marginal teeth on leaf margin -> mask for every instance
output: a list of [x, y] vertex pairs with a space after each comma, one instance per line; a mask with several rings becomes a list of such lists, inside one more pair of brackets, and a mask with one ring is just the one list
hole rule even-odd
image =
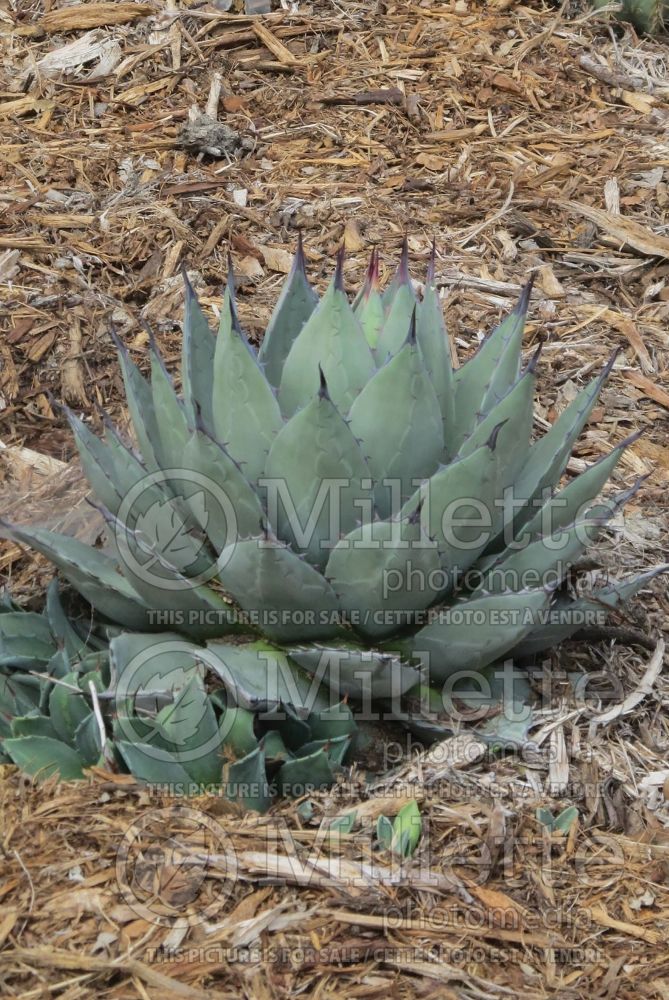
[[[617, 358], [570, 403], [547, 432], [531, 444], [532, 406], [540, 347], [522, 370], [523, 338], [533, 279], [524, 286], [516, 305], [465, 364], [454, 372], [437, 286], [434, 244], [420, 301], [410, 282], [407, 237], [389, 288], [379, 291], [379, 252], [372, 250], [364, 287], [351, 308], [344, 289], [344, 248], [337, 255], [335, 277], [320, 302], [307, 281], [302, 237], [258, 355], [239, 325], [231, 261], [218, 335], [213, 334], [186, 272], [181, 379], [168, 370], [149, 330], [150, 382], [145, 378], [114, 331], [138, 453], [131, 450], [108, 420], [102, 441], [72, 411], [65, 409], [114, 556], [62, 534], [0, 522], [0, 534], [45, 554], [93, 609], [60, 597], [57, 582], [48, 591], [45, 615], [22, 611], [8, 600], [0, 603], [0, 750], [31, 775], [77, 778], [92, 764], [123, 767], [142, 782], [225, 783], [225, 793], [260, 811], [268, 808], [276, 791], [303, 794], [306, 787], [329, 784], [359, 744], [377, 744], [388, 732], [367, 727], [357, 708], [382, 698], [382, 709], [427, 741], [450, 733], [437, 686], [459, 671], [480, 671], [488, 684], [503, 657], [533, 655], [576, 633], [584, 614], [617, 608], [669, 565], [574, 600], [555, 590], [566, 569], [643, 481], [612, 500], [596, 500], [633, 435], [559, 489], [573, 447]], [[513, 729], [497, 711], [476, 731], [482, 740], [513, 745], [526, 739], [527, 723]], [[503, 507], [507, 486], [526, 505]], [[416, 711], [417, 692], [427, 694], [429, 712]], [[548, 542], [557, 530], [565, 537], [557, 553]], [[286, 491], [274, 503], [272, 483]]]

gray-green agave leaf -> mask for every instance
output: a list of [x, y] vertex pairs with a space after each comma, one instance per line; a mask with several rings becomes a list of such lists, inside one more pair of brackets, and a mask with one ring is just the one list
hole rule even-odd
[[351, 531], [365, 512], [373, 510], [373, 496], [370, 472], [353, 432], [337, 410], [329, 395], [324, 376], [321, 372], [321, 386], [317, 395], [282, 428], [272, 445], [260, 484], [267, 492], [268, 515], [280, 537], [298, 551], [305, 553], [310, 563], [322, 570], [327, 562], [329, 551], [336, 543], [341, 533]]
[[325, 294], [295, 340], [285, 362], [279, 392], [280, 407], [286, 416], [291, 416], [310, 401], [319, 390], [319, 364], [327, 381], [331, 398], [340, 413], [347, 413], [356, 397], [369, 380], [375, 369], [372, 353], [343, 289], [343, 255], [339, 254], [336, 275]]
[[349, 414], [351, 430], [360, 440], [362, 449], [375, 482], [375, 496], [377, 509], [381, 518], [396, 514], [420, 482], [435, 472], [443, 453], [443, 427], [440, 406], [432, 383], [425, 370], [416, 339], [415, 316], [410, 316], [404, 346], [368, 382], [353, 404]]
[[214, 361], [213, 421], [217, 439], [241, 468], [249, 482], [254, 483], [262, 473], [270, 447], [283, 422], [275, 394], [236, 321], [229, 287], [222, 308]]
[[299, 235], [297, 251], [294, 258], [292, 268], [284, 285], [264, 335], [258, 356], [268, 382], [277, 389], [280, 384], [284, 365], [293, 343], [318, 304], [318, 297], [309, 284], [306, 274], [304, 254], [301, 235]]

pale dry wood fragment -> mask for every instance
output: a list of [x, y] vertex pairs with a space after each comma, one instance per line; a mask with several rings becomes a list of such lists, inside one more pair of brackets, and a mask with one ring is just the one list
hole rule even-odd
[[289, 66], [299, 64], [300, 60], [296, 58], [293, 54], [269, 29], [262, 21], [253, 21], [253, 30], [257, 37], [262, 43], [277, 59], [281, 64]]
[[669, 238], [653, 232], [641, 224], [631, 219], [609, 213], [598, 208], [573, 201], [563, 201], [561, 206], [583, 216], [591, 221], [601, 230], [624, 246], [628, 246], [635, 250], [643, 256], [669, 258]]
[[14, 446], [8, 446], [0, 440], [0, 459], [8, 463], [13, 472], [19, 475], [28, 470], [33, 470], [45, 477], [49, 477], [64, 470], [68, 464], [66, 463], [31, 449]]
[[11, 950], [12, 956], [26, 963], [33, 963], [38, 966], [63, 970], [81, 970], [112, 975], [122, 972], [127, 972], [159, 991], [166, 991], [166, 995], [183, 998], [183, 1000], [231, 1000], [236, 994], [209, 989], [203, 990], [188, 985], [158, 971], [140, 960], [123, 955], [116, 959], [111, 959], [72, 952], [44, 946], [34, 948], [18, 947]]
[[85, 388], [81, 361], [82, 355], [81, 339], [82, 341], [81, 324], [79, 318], [75, 315], [68, 331], [69, 341], [68, 350], [62, 365], [61, 382], [63, 397], [66, 401], [78, 405], [88, 405], [88, 400]]
[[52, 33], [66, 31], [73, 31], [128, 23], [158, 12], [158, 7], [150, 3], [118, 2], [114, 0], [107, 0], [107, 2], [79, 3], [72, 6], [52, 10], [42, 16], [39, 22], [40, 26], [44, 31]]
[[641, 939], [653, 945], [659, 945], [664, 939], [663, 934], [659, 931], [648, 928], [638, 926], [627, 921], [619, 920], [610, 916], [603, 906], [597, 905], [590, 907], [590, 916], [597, 923], [603, 926], [620, 932], [628, 936]]
[[597, 727], [607, 724], [629, 713], [645, 698], [652, 693], [655, 683], [662, 670], [664, 659], [665, 646], [664, 639], [659, 639], [653, 655], [637, 688], [632, 692], [620, 703], [600, 715], [594, 717], [590, 724], [590, 737], [594, 740]]
[[669, 393], [650, 379], [639, 372], [631, 371], [625, 373], [628, 380], [646, 396], [667, 409], [669, 409]]

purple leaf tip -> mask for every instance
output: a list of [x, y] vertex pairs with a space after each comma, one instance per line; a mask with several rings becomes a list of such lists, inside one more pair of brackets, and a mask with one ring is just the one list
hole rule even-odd
[[336, 267], [334, 281], [334, 286], [336, 290], [344, 292], [344, 281], [343, 274], [345, 258], [345, 248], [342, 243], [337, 253], [336, 262]]

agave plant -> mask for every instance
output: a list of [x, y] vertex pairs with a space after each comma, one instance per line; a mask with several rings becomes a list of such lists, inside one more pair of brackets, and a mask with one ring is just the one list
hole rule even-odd
[[[669, 0], [623, 0], [618, 4], [619, 10], [617, 16], [622, 20], [631, 22], [638, 31], [647, 34], [655, 35], [661, 32], [669, 19]], [[593, 5], [596, 9], [613, 7], [611, 0], [593, 0]]]
[[107, 644], [71, 618], [61, 603], [57, 581], [53, 580], [48, 589], [44, 614], [28, 612], [6, 599], [0, 607], [0, 759], [14, 761], [32, 774], [40, 768], [45, 777], [55, 772], [66, 778], [83, 777], [83, 767], [97, 763], [103, 754], [101, 732], [90, 701], [92, 687], [100, 693], [109, 683]]
[[[454, 370], [435, 280], [434, 251], [420, 298], [410, 280], [406, 241], [397, 271], [385, 291], [380, 289], [378, 253], [372, 254], [364, 287], [351, 305], [344, 290], [342, 251], [333, 280], [320, 302], [307, 282], [302, 243], [257, 354], [239, 323], [233, 278], [230, 273], [215, 335], [186, 276], [180, 394], [150, 334], [151, 377], [145, 378], [115, 336], [134, 435], [131, 444], [106, 417], [103, 439], [66, 410], [87, 479], [108, 526], [104, 550], [40, 528], [3, 525], [4, 534], [43, 553], [91, 606], [110, 646], [94, 690], [86, 686], [90, 649], [72, 651], [51, 620], [7, 610], [0, 618], [0, 641], [10, 643], [0, 665], [15, 680], [29, 663], [42, 671], [34, 701], [4, 701], [6, 755], [34, 773], [58, 760], [50, 741], [57, 737], [77, 753], [84, 722], [88, 741], [79, 766], [96, 761], [128, 770], [143, 780], [182, 784], [224, 782], [228, 793], [264, 809], [275, 794], [328, 783], [351, 754], [371, 747], [394, 721], [428, 740], [450, 732], [443, 690], [466, 701], [472, 672], [485, 678], [489, 700], [496, 698], [496, 664], [537, 654], [578, 631], [585, 615], [615, 609], [667, 566], [576, 598], [562, 584], [589, 544], [640, 485], [600, 504], [595, 500], [632, 438], [615, 445], [607, 456], [561, 486], [572, 448], [588, 420], [614, 360], [578, 394], [544, 435], [532, 441], [534, 392], [539, 351], [523, 367], [521, 354], [531, 283], [522, 291], [518, 304], [464, 365]], [[494, 742], [524, 736], [490, 719], [477, 731]], [[71, 718], [68, 726], [52, 717], [63, 705]]]

